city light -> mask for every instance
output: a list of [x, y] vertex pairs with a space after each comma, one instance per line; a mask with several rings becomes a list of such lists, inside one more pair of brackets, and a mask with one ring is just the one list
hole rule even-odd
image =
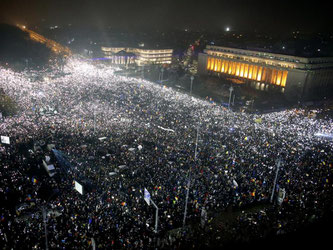
[[48, 39], [34, 31], [27, 29], [25, 25], [19, 26], [19, 25], [17, 26], [23, 30], [23, 31], [28, 32], [30, 39], [31, 39], [37, 42], [44, 44], [49, 48], [56, 54], [60, 54], [61, 53], [69, 55], [71, 54], [71, 52], [69, 48], [62, 45], [50, 39]]
[[[86, 60], [79, 56], [70, 56], [65, 64], [63, 74], [29, 71], [17, 72], [0, 66], [0, 80], [4, 92], [18, 103], [20, 111], [17, 115], [5, 118], [0, 124], [1, 140], [0, 151], [17, 153], [15, 147], [21, 142], [48, 140], [67, 155], [74, 166], [62, 177], [56, 199], [49, 201], [50, 207], [59, 206], [63, 208], [61, 214], [72, 218], [65, 225], [74, 232], [78, 222], [92, 228], [76, 232], [80, 238], [99, 224], [110, 225], [117, 220], [118, 226], [131, 226], [135, 232], [152, 233], [154, 229], [170, 227], [171, 231], [179, 227], [184, 217], [189, 225], [191, 219], [199, 219], [202, 213], [193, 213], [200, 198], [207, 196], [207, 200], [200, 203], [204, 208], [207, 203], [222, 210], [234, 205], [238, 207], [240, 203], [255, 204], [269, 201], [269, 197], [276, 197], [275, 188], [272, 192], [275, 161], [281, 151], [287, 155], [288, 162], [281, 164], [285, 178], [275, 178], [274, 186], [288, 187], [288, 196], [294, 184], [296, 198], [306, 202], [307, 196], [299, 196], [300, 185], [305, 185], [301, 164], [308, 150], [314, 148], [310, 161], [326, 155], [325, 159], [310, 165], [312, 169], [331, 171], [322, 164], [330, 164], [330, 151], [323, 153], [316, 149], [324, 136], [333, 134], [333, 122], [328, 119], [309, 119], [303, 109], [291, 109], [254, 116], [248, 113], [234, 112], [218, 104], [142, 79], [114, 74], [119, 68]], [[249, 77], [264, 77], [263, 68], [210, 59], [211, 68]], [[155, 217], [148, 211], [144, 201], [144, 185], [151, 190], [151, 202], [156, 201]], [[91, 193], [78, 178], [78, 173], [89, 177], [99, 188]], [[186, 171], [198, 156], [198, 167], [193, 168], [192, 181], [187, 181]], [[37, 205], [46, 203], [38, 199], [37, 191], [29, 193], [28, 200], [34, 199]], [[124, 213], [131, 213], [138, 223], [122, 220]], [[39, 228], [41, 220], [35, 219], [29, 222], [35, 228]], [[123, 232], [111, 229], [115, 236], [122, 239]], [[94, 208], [83, 213], [72, 212], [82, 208]], [[282, 80], [283, 72], [274, 72], [275, 78]], [[7, 157], [4, 166], [9, 160], [20, 161], [19, 157]], [[30, 80], [32, 73], [42, 77], [34, 81]], [[229, 108], [234, 90], [232, 86], [229, 97]], [[125, 232], [140, 239], [142, 234]], [[57, 225], [56, 221], [51, 218], [46, 223]], [[207, 185], [197, 179], [198, 177], [207, 179]], [[170, 224], [170, 219], [179, 221], [175, 226]], [[276, 221], [274, 213], [267, 221]], [[49, 242], [58, 242], [52, 235]], [[151, 226], [155, 223], [155, 228], [145, 226], [148, 221]], [[79, 194], [88, 195], [82, 199], [78, 198]], [[138, 239], [128, 237], [131, 243]], [[40, 242], [40, 235], [33, 241]], [[79, 215], [83, 222], [76, 221]], [[228, 196], [231, 190], [235, 195]], [[324, 175], [318, 175], [321, 181]], [[102, 242], [102, 246], [110, 246]], [[38, 179], [41, 183], [46, 180]], [[101, 199], [101, 195], [108, 197]], [[189, 209], [183, 213], [185, 207]]]
[[285, 87], [287, 81], [288, 71], [273, 69], [266, 67], [244, 63], [210, 57], [208, 57], [207, 62], [207, 67], [206, 65], [207, 70], [221, 73], [236, 76], [242, 78], [259, 81], [265, 82], [283, 87]]
[[[269, 242], [292, 247], [311, 240], [318, 248], [330, 245], [330, 219], [333, 206], [333, 56], [333, 43], [331, 9], [319, 4], [305, 4], [262, 1], [201, 1], [155, 1], [149, 4], [142, 1], [13, 1], [0, 2], [0, 149], [0, 243], [4, 249], [214, 249], [233, 248], [240, 246], [269, 246]], [[324, 235], [328, 237], [328, 245], [323, 241]]]

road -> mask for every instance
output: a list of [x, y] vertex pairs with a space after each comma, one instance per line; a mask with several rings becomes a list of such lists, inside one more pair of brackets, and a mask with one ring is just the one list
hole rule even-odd
[[18, 25], [19, 28], [23, 31], [28, 33], [30, 38], [30, 39], [35, 41], [47, 45], [45, 46], [49, 48], [56, 54], [61, 54], [68, 55], [68, 56], [72, 54], [71, 50], [67, 47], [60, 44], [50, 39], [48, 39], [41, 35], [33, 31], [28, 29], [24, 26]]

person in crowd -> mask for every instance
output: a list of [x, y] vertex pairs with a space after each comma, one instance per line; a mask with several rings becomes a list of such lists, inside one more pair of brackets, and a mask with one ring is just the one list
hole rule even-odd
[[[64, 68], [66, 74], [34, 81], [31, 76], [39, 72], [18, 73], [0, 67], [0, 85], [4, 92], [18, 103], [19, 111], [17, 115], [4, 118], [0, 123], [0, 135], [10, 136], [10, 144], [0, 144], [0, 196], [1, 202], [0, 245], [8, 249], [36, 249], [45, 248], [45, 230], [49, 249], [86, 249], [92, 246], [92, 237], [98, 249], [145, 249], [159, 244], [162, 248], [186, 246], [193, 248], [209, 244], [222, 243], [224, 239], [245, 240], [263, 237], [270, 233], [282, 234], [293, 231], [300, 226], [322, 217], [325, 211], [332, 210], [332, 142], [315, 134], [319, 133], [333, 134], [332, 118], [322, 119], [309, 118], [304, 109], [293, 109], [261, 115], [259, 120], [255, 115], [230, 111], [216, 104], [190, 96], [145, 80], [117, 75], [114, 68], [101, 65], [96, 66], [73, 57]], [[65, 157], [66, 161], [55, 161], [57, 173], [53, 178], [43, 173], [42, 159], [53, 153], [45, 148], [52, 143]], [[217, 214], [230, 209], [241, 210], [254, 204], [264, 204], [260, 211], [241, 212], [234, 221], [213, 226]], [[189, 191], [186, 225], [195, 225], [200, 222], [202, 209], [209, 211], [204, 230], [188, 230], [177, 235], [170, 233], [183, 226], [187, 187]], [[144, 187], [150, 192], [151, 198], [159, 208], [158, 232], [154, 233], [155, 219], [155, 209], [143, 200]], [[282, 187], [286, 191], [281, 205], [269, 205], [273, 190], [275, 201]], [[83, 196], [74, 189], [74, 180], [86, 180], [83, 185], [85, 190]], [[273, 187], [278, 159], [281, 159], [275, 191]], [[42, 150], [37, 150], [35, 145], [41, 146]], [[43, 209], [47, 219], [43, 220]]]

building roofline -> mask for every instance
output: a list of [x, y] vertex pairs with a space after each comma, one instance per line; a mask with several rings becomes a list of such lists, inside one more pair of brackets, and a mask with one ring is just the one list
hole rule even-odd
[[207, 49], [209, 50], [211, 48], [221, 48], [227, 50], [232, 50], [236, 52], [238, 51], [240, 52], [255, 53], [264, 55], [268, 56], [271, 55], [276, 57], [276, 56], [288, 58], [299, 59], [300, 61], [304, 61], [312, 60], [310, 61], [322, 60], [326, 59], [324, 60], [332, 61], [333, 63], [333, 57], [311, 57], [299, 56], [287, 54], [283, 54], [279, 53], [269, 52], [257, 50], [253, 50], [245, 49], [230, 47], [221, 46], [213, 45], [207, 45], [206, 48]]

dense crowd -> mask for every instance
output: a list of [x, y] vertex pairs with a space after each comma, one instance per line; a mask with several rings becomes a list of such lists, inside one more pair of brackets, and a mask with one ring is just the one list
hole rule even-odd
[[[308, 117], [301, 108], [260, 115], [232, 112], [214, 103], [192, 97], [169, 88], [141, 79], [125, 77], [115, 74], [115, 69], [101, 65], [94, 65], [73, 57], [64, 68], [65, 74], [53, 75], [49, 73], [39, 80], [32, 77], [32, 72], [17, 73], [0, 67], [0, 88], [19, 104], [18, 115], [4, 118], [0, 123], [0, 135], [10, 136], [10, 145], [0, 144], [1, 201], [8, 202], [8, 206], [1, 206], [0, 244], [6, 248], [20, 249], [45, 248], [44, 236], [45, 231], [41, 207], [47, 210], [47, 240], [50, 248], [70, 248], [85, 249], [92, 245], [92, 237], [99, 249], [118, 248], [147, 248], [155, 246], [158, 237], [160, 247], [180, 246], [183, 240], [191, 245], [202, 244], [193, 232], [177, 241], [167, 233], [182, 226], [188, 185], [190, 184], [186, 224], [198, 223], [203, 207], [208, 213], [206, 227], [212, 244], [227, 235], [234, 239], [263, 236], [269, 229], [279, 233], [292, 231], [312, 219], [319, 219], [325, 211], [332, 209], [332, 141], [314, 135], [320, 133], [333, 134], [332, 119], [316, 119]], [[216, 214], [229, 208], [241, 208], [249, 205], [269, 203], [272, 191], [278, 157], [281, 159], [275, 194], [283, 187], [286, 193], [282, 204], [249, 214], [245, 213], [238, 215], [236, 225], [229, 226], [225, 224], [217, 230], [210, 227]], [[55, 177], [39, 174], [32, 177], [28, 170], [36, 168], [44, 172], [39, 160], [46, 155], [34, 151], [33, 146], [37, 142], [52, 144], [65, 155], [72, 167], [65, 168], [56, 163], [58, 173]], [[155, 209], [143, 200], [144, 187], [148, 190], [159, 211], [158, 234], [154, 233]], [[90, 181], [84, 196], [74, 190], [73, 181], [84, 179]], [[54, 191], [48, 198], [42, 198], [41, 193], [45, 185]], [[20, 212], [15, 205], [24, 203], [29, 205], [30, 213]], [[32, 145], [28, 155], [22, 151]]]

